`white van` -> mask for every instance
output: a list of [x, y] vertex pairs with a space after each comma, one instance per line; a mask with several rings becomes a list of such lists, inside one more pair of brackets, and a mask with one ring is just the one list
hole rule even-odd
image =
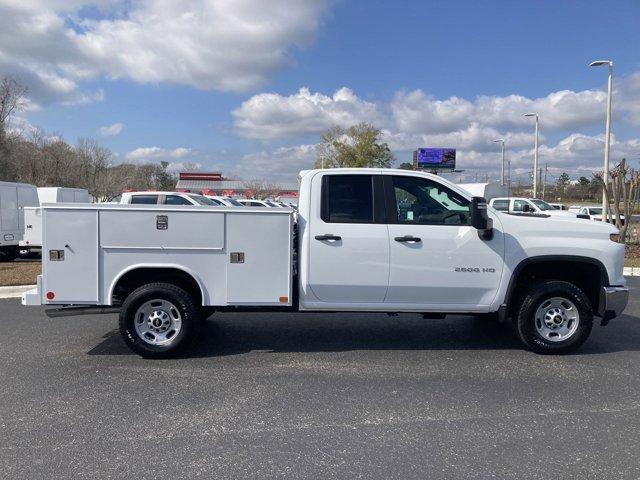
[[[19, 249], [21, 255], [32, 253], [40, 253], [42, 245], [42, 213], [40, 207], [29, 207], [24, 207], [24, 223], [23, 238], [19, 242]], [[88, 190], [77, 188], [55, 187], [38, 187], [37, 192], [40, 205], [52, 203], [91, 203], [91, 197]]]
[[24, 226], [24, 207], [36, 207], [39, 205], [37, 191], [35, 186], [27, 184], [7, 182], [0, 182], [0, 261], [12, 261], [18, 254], [18, 245], [23, 236]]
[[40, 204], [47, 203], [91, 203], [91, 198], [88, 190], [79, 188], [53, 187], [38, 187], [37, 191]]

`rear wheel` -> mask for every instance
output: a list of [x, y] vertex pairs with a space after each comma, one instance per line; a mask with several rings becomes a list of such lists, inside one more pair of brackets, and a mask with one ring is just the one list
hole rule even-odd
[[583, 291], [574, 285], [563, 281], [542, 281], [532, 285], [523, 298], [515, 320], [516, 332], [521, 341], [530, 349], [538, 353], [549, 354], [563, 354], [572, 352], [581, 346], [587, 339], [592, 329], [593, 321], [593, 312], [591, 304]]
[[140, 287], [128, 295], [122, 306], [119, 322], [120, 330], [123, 339], [132, 350], [146, 358], [170, 358], [185, 352], [197, 337], [201, 321], [200, 311], [195, 305], [190, 295], [180, 288], [172, 284], [164, 283], [153, 283]]
[[18, 255], [19, 251], [17, 246], [11, 246], [9, 247], [4, 247], [0, 248], [0, 262], [6, 262], [13, 261]]

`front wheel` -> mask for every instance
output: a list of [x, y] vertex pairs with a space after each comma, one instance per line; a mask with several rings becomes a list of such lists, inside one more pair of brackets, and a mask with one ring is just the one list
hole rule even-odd
[[592, 329], [593, 321], [593, 312], [591, 304], [582, 290], [570, 283], [562, 281], [542, 281], [532, 285], [524, 296], [515, 320], [517, 335], [526, 347], [538, 353], [547, 354], [564, 354], [572, 352], [581, 346], [587, 339]]
[[201, 321], [201, 316], [190, 295], [182, 289], [172, 284], [164, 283], [152, 283], [138, 288], [128, 295], [121, 308], [119, 322], [120, 331], [124, 340], [133, 351], [146, 358], [168, 358], [176, 356], [186, 351], [197, 337]]

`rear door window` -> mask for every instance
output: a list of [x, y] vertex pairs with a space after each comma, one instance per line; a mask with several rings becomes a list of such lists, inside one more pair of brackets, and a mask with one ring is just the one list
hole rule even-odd
[[329, 223], [374, 223], [373, 179], [371, 175], [325, 175], [322, 191], [322, 219]]

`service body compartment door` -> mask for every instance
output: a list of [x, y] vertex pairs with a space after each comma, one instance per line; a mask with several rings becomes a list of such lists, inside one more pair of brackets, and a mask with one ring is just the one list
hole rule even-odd
[[226, 245], [227, 263], [227, 300], [228, 304], [263, 305], [291, 305], [292, 265], [292, 214], [266, 213], [227, 213], [227, 241]]
[[[42, 256], [44, 285], [43, 292], [43, 303], [83, 303], [94, 304], [99, 302], [98, 293], [98, 210], [79, 210], [49, 209], [44, 208], [43, 213], [43, 228], [45, 232]], [[53, 300], [48, 300], [46, 296], [49, 291], [54, 294]]]

